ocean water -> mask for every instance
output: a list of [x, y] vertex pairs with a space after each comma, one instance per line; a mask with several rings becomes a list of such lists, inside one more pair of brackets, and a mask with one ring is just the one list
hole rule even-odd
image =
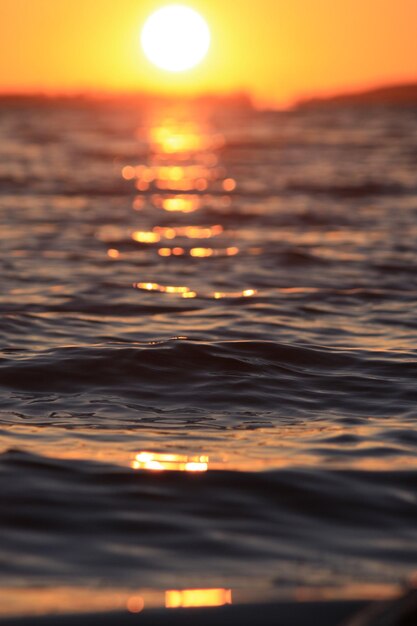
[[161, 590], [195, 588], [264, 591], [290, 598], [302, 591], [327, 588], [337, 595], [353, 587], [386, 589], [404, 582], [417, 568], [417, 318], [417, 110], [409, 109], [367, 108], [262, 112], [240, 109], [143, 109], [121, 104], [71, 102], [52, 105], [2, 106], [0, 113], [0, 243], [1, 247], [0, 406], [0, 582], [3, 613], [43, 612], [42, 593], [64, 607], [63, 589], [77, 606], [102, 606], [112, 590]]

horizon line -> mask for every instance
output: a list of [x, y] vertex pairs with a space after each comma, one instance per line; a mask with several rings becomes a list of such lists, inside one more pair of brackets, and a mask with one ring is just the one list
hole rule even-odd
[[[240, 88], [229, 90], [208, 90], [196, 92], [174, 93], [170, 91], [128, 88], [87, 88], [83, 87], [61, 88], [12, 88], [0, 89], [0, 101], [10, 99], [37, 99], [52, 100], [57, 99], [112, 100], [141, 98], [145, 101], [156, 100], [164, 101], [168, 100], [182, 102], [201, 100], [217, 100], [229, 101], [238, 100], [255, 109], [277, 109], [290, 108], [300, 104], [317, 102], [336, 101], [346, 98], [358, 98], [380, 92], [410, 88], [417, 89], [417, 77], [403, 80], [381, 81], [362, 86], [341, 87], [340, 89], [321, 89], [297, 94], [283, 101], [272, 99], [259, 98], [254, 92], [247, 88]], [[263, 100], [268, 106], [260, 104]]]

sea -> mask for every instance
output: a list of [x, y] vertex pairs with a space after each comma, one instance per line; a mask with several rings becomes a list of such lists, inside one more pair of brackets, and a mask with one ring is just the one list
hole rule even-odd
[[320, 106], [268, 112], [226, 104], [171, 103], [149, 106], [120, 101], [70, 99], [61, 101], [5, 101], [0, 105], [0, 243], [1, 251], [0, 332], [0, 616], [125, 607], [134, 613], [149, 605], [182, 606], [226, 603], [263, 597], [295, 598], [390, 595], [417, 572], [417, 108]]

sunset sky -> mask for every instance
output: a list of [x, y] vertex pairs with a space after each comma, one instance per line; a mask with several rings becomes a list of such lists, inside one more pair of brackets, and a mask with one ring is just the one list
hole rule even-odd
[[417, 79], [417, 0], [190, 0], [183, 3], [199, 11], [209, 23], [212, 39], [209, 54], [199, 66], [182, 74], [170, 74], [156, 68], [146, 59], [140, 47], [139, 38], [144, 21], [151, 12], [169, 3], [159, 0], [0, 0], [0, 92], [37, 91], [139, 90], [182, 93], [248, 91], [259, 104], [284, 104], [297, 97], [331, 93]]

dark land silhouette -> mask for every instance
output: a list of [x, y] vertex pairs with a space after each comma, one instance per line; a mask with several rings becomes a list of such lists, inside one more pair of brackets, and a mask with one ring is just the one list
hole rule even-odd
[[396, 106], [394, 105], [409, 106], [417, 105], [417, 82], [399, 85], [383, 86], [368, 90], [344, 93], [328, 97], [316, 97], [299, 101], [296, 105], [300, 108], [323, 106], [357, 105], [360, 106], [381, 105]]

